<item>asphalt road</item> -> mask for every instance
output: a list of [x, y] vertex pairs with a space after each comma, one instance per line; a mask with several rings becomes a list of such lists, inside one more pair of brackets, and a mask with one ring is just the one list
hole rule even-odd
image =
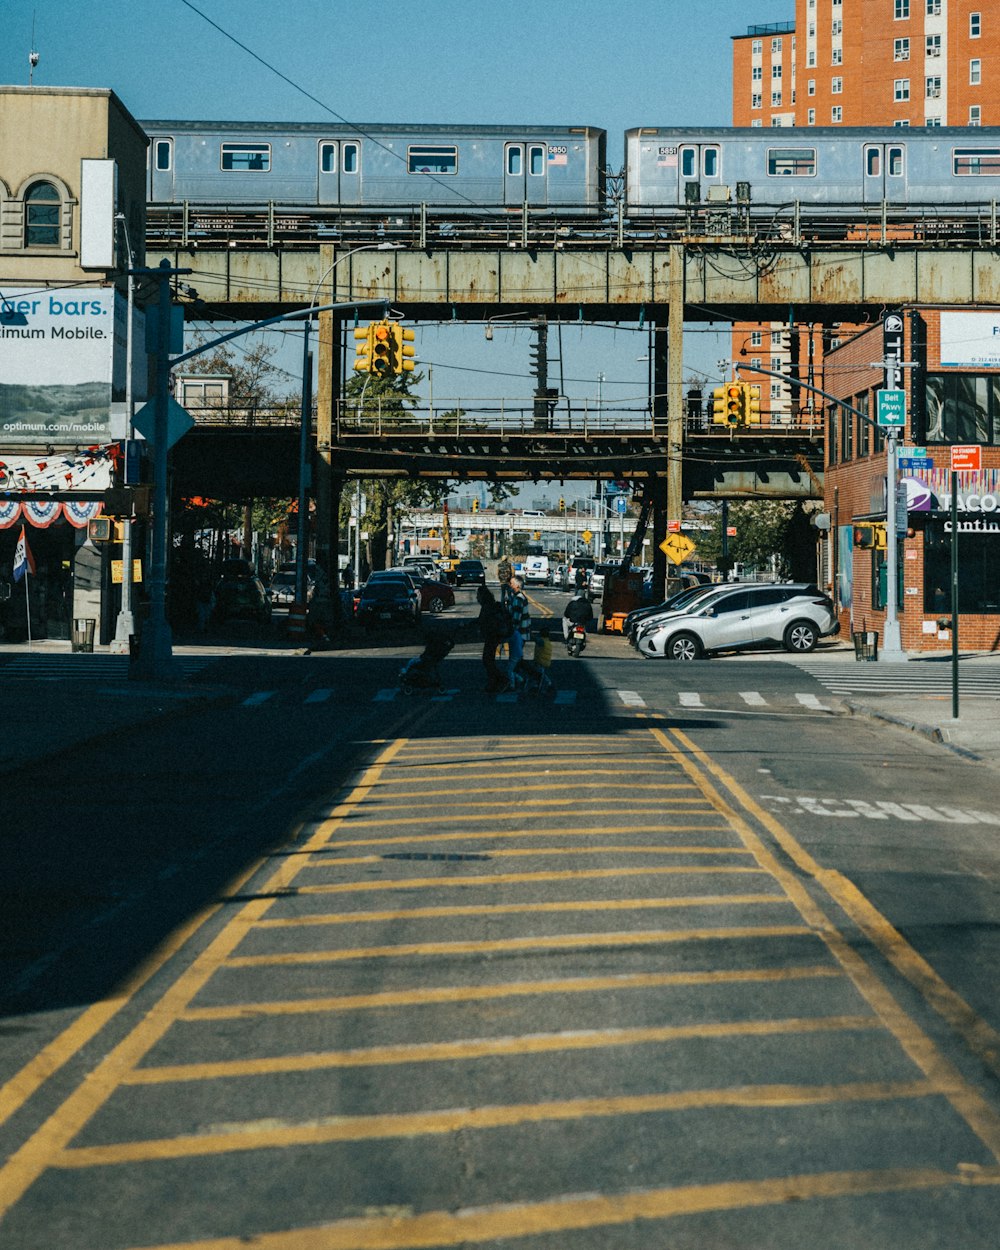
[[[5, 778], [19, 818], [4, 828], [3, 1016], [0, 1020], [0, 1242], [6, 1250], [259, 1245], [270, 1250], [511, 1244], [552, 1248], [995, 1247], [1000, 1198], [1000, 1002], [996, 991], [1000, 804], [993, 773], [917, 738], [842, 715], [839, 702], [803, 669], [763, 658], [674, 665], [632, 659], [615, 639], [596, 639], [580, 662], [556, 654], [554, 695], [485, 697], [476, 647], [460, 645], [446, 662], [444, 694], [403, 698], [395, 678], [410, 649], [303, 656], [218, 656], [190, 676], [206, 698]], [[35, 693], [83, 715], [115, 697], [113, 683], [56, 681]]]

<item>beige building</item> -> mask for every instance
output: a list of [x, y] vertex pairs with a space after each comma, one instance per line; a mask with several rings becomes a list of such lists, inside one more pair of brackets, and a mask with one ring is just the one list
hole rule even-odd
[[[127, 268], [129, 247], [137, 264], [144, 264], [146, 135], [111, 90], [0, 85], [0, 638], [26, 638], [30, 618], [32, 637], [69, 637], [73, 617], [97, 619], [99, 632], [106, 636], [114, 608], [108, 569], [87, 536], [87, 497], [110, 485], [117, 439], [124, 433]], [[12, 585], [13, 554], [22, 527], [35, 562], [36, 574]], [[139, 349], [133, 376], [141, 372], [145, 357]]]

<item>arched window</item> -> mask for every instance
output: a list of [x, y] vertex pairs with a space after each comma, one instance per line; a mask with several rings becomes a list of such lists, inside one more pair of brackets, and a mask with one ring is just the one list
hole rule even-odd
[[27, 190], [24, 197], [25, 214], [24, 219], [25, 246], [51, 248], [60, 246], [60, 231], [61, 197], [56, 187], [49, 182], [42, 181], [32, 184]]

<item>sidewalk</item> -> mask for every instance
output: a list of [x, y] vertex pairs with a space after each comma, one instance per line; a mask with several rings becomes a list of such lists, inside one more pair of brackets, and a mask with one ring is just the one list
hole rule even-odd
[[[810, 654], [809, 659], [857, 663], [858, 670], [872, 670], [880, 681], [901, 673], [911, 680], [918, 674], [934, 675], [935, 690], [906, 692], [867, 690], [862, 694], [852, 694], [841, 699], [851, 714], [883, 721], [921, 735], [961, 755], [979, 760], [995, 768], [1000, 767], [1000, 652], [960, 652], [958, 668], [958, 720], [952, 717], [952, 662], [950, 653], [910, 653], [906, 664], [856, 662], [854, 648], [849, 642], [838, 642]], [[969, 678], [984, 674], [995, 680], [997, 694], [968, 694]]]

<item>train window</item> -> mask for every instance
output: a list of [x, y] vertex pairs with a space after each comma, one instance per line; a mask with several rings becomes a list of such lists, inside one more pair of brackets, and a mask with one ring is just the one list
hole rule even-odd
[[522, 172], [523, 164], [523, 155], [522, 148], [518, 145], [508, 145], [507, 150], [507, 175], [520, 176]]
[[270, 171], [271, 148], [269, 144], [239, 143], [222, 143], [221, 148], [221, 170], [238, 172], [253, 171]]
[[439, 175], [457, 175], [457, 146], [409, 146], [408, 151], [408, 163], [407, 168], [409, 173], [427, 173]]
[[698, 172], [697, 165], [697, 152], [695, 148], [691, 147], [685, 147], [681, 149], [681, 176], [688, 178], [692, 178], [697, 177]]
[[767, 172], [769, 176], [816, 176], [816, 148], [775, 148], [768, 151], [767, 162]]
[[865, 171], [867, 176], [874, 177], [880, 176], [881, 172], [881, 148], [873, 146], [867, 148], [865, 152]]
[[337, 164], [337, 145], [333, 142], [322, 142], [320, 145], [320, 171], [323, 173], [332, 173], [336, 172]]
[[903, 176], [904, 170], [904, 148], [896, 146], [892, 146], [888, 148], [886, 156], [887, 170], [887, 174], [891, 177], [899, 177]]
[[172, 150], [173, 144], [171, 139], [158, 139], [155, 143], [155, 169], [158, 171], [169, 171], [172, 166]]
[[346, 174], [358, 174], [360, 165], [360, 147], [358, 143], [344, 143], [342, 147], [342, 172]]
[[702, 152], [703, 170], [704, 176], [709, 177], [714, 177], [718, 175], [719, 171], [719, 149], [716, 147], [706, 147]]
[[530, 176], [539, 176], [543, 175], [545, 171], [544, 148], [540, 145], [531, 145], [528, 149], [528, 171]]
[[955, 149], [953, 156], [953, 171], [956, 176], [1000, 176], [1000, 148], [983, 148], [981, 149]]

